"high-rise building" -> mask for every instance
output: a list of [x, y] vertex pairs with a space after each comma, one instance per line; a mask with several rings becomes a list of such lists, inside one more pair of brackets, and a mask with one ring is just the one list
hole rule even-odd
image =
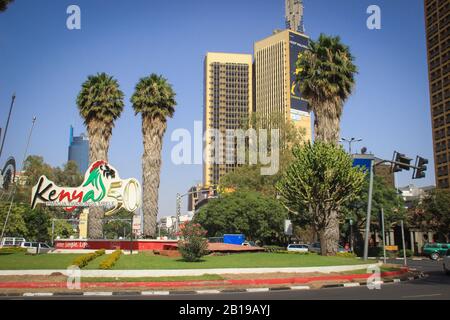
[[302, 0], [285, 0], [285, 13], [286, 29], [300, 33], [304, 33], [304, 28], [303, 15], [304, 9]]
[[68, 153], [68, 161], [74, 161], [76, 162], [81, 173], [84, 174], [89, 166], [89, 140], [85, 134], [81, 134], [80, 136], [73, 136], [73, 128], [71, 125], [70, 130], [70, 135]]
[[450, 186], [449, 165], [450, 167], [450, 2], [447, 0], [425, 0], [425, 14], [429, 77], [430, 100], [432, 118], [433, 138], [435, 168], [436, 184], [438, 188], [448, 189]]
[[[204, 127], [205, 137], [204, 144], [205, 160], [203, 166], [203, 183], [205, 187], [211, 186], [219, 184], [220, 178], [225, 174], [231, 171], [239, 165], [234, 161], [228, 161], [228, 159], [236, 159], [236, 150], [235, 146], [226, 145], [226, 130], [239, 129], [243, 129], [249, 121], [252, 110], [252, 55], [248, 54], [218, 53], [207, 53], [204, 63]], [[217, 140], [213, 133], [214, 130], [222, 135], [223, 139]], [[221, 159], [221, 161], [215, 161], [215, 159]]]
[[259, 118], [263, 120], [271, 121], [274, 115], [282, 116], [286, 121], [290, 119], [294, 122], [296, 126], [304, 130], [304, 135], [305, 141], [311, 140], [311, 117], [306, 100], [302, 99], [298, 84], [296, 80], [296, 64], [299, 54], [307, 48], [309, 39], [306, 35], [290, 30], [285, 30], [276, 33], [262, 40], [255, 43], [254, 47], [255, 63], [254, 61], [255, 77], [255, 110]]

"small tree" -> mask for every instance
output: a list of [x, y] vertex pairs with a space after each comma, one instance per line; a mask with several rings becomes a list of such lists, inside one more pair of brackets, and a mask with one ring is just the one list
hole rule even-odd
[[200, 224], [192, 222], [188, 222], [180, 225], [180, 234], [182, 238], [178, 244], [179, 250], [184, 260], [188, 262], [195, 262], [200, 261], [201, 258], [208, 253], [208, 242], [206, 238], [206, 231], [202, 228]]
[[304, 220], [309, 220], [318, 232], [320, 237], [322, 255], [335, 255], [338, 249], [339, 231], [338, 220], [341, 213], [341, 206], [356, 197], [359, 193], [363, 185], [365, 175], [360, 169], [352, 167], [352, 158], [339, 146], [322, 142], [317, 142], [313, 144], [308, 144], [294, 149], [293, 153], [295, 158], [292, 164], [285, 173], [281, 181], [277, 184], [277, 188], [285, 205], [292, 212], [304, 216]]

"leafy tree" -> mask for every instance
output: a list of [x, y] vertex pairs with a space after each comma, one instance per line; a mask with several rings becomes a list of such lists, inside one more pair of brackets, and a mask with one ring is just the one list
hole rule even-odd
[[25, 209], [23, 217], [26, 225], [27, 230], [25, 238], [30, 241], [36, 241], [49, 242], [51, 235], [51, 216], [49, 210], [38, 208], [31, 210], [30, 206], [25, 204]]
[[[117, 80], [105, 73], [97, 73], [99, 74], [88, 76], [87, 80], [82, 84], [81, 90], [77, 98], [77, 106], [87, 128], [89, 139], [89, 143], [90, 163], [100, 160], [108, 161], [108, 155], [109, 145], [115, 121], [119, 118], [124, 108], [123, 93], [120, 89]], [[88, 235], [90, 239], [100, 238], [102, 235], [102, 228], [101, 219], [104, 211], [100, 208], [92, 208], [89, 210], [88, 223]]]
[[283, 233], [284, 221], [287, 217], [287, 210], [274, 198], [265, 196], [257, 192], [242, 191], [238, 191], [233, 193], [220, 196], [220, 198], [211, 200], [208, 204], [201, 208], [194, 218], [195, 222], [199, 223], [208, 231], [208, 235], [213, 236], [221, 236], [224, 234], [231, 234], [240, 233], [245, 234], [249, 240], [260, 240], [266, 243], [276, 242], [283, 237]]
[[9, 5], [13, 2], [15, 1], [13, 0], [0, 0], [0, 12], [6, 11]]
[[[315, 141], [322, 141], [328, 143], [337, 144], [340, 136], [340, 122], [345, 102], [351, 94], [355, 84], [355, 75], [357, 72], [357, 68], [354, 64], [354, 59], [350, 52], [349, 47], [343, 44], [339, 37], [333, 37], [321, 34], [317, 41], [310, 41], [309, 45], [309, 49], [299, 55], [296, 72], [300, 90], [303, 96], [308, 102], [310, 108], [314, 114], [314, 127]], [[330, 236], [335, 238], [339, 233], [339, 225], [338, 221], [329, 221], [326, 225], [335, 229], [322, 235], [326, 237]], [[327, 216], [327, 219], [337, 219], [338, 213]], [[335, 244], [337, 239], [328, 239], [329, 244]]]
[[148, 77], [142, 78], [136, 86], [135, 91], [131, 99], [132, 104], [136, 114], [140, 113], [142, 117], [142, 128], [144, 151], [142, 158], [143, 184], [143, 203], [144, 225], [143, 231], [144, 237], [155, 237], [158, 211], [158, 197], [160, 181], [161, 159], [161, 153], [163, 137], [167, 127], [167, 118], [171, 118], [174, 114], [176, 105], [175, 94], [172, 87], [165, 78], [160, 75], [152, 74]]
[[[382, 177], [374, 176], [372, 199], [371, 224], [376, 229], [380, 230], [379, 221], [382, 207], [384, 211], [385, 227], [388, 228], [405, 218], [406, 211], [405, 208], [405, 204], [401, 196], [399, 196], [396, 189], [386, 184]], [[366, 179], [359, 195], [356, 200], [346, 204], [343, 208], [344, 215], [343, 218], [348, 219], [353, 219], [359, 229], [365, 228], [367, 212], [369, 181], [370, 180]]]
[[[278, 128], [280, 131], [280, 142], [284, 143], [280, 146], [279, 161], [279, 169], [277, 173], [273, 175], [261, 175], [261, 168], [266, 166], [259, 164], [252, 165], [248, 163], [237, 168], [221, 177], [220, 184], [221, 188], [229, 188], [244, 191], [255, 191], [260, 192], [265, 195], [275, 197], [277, 193], [275, 186], [276, 182], [281, 178], [283, 172], [289, 165], [292, 160], [292, 147], [303, 141], [304, 131], [300, 129], [290, 120], [285, 120], [275, 112], [269, 119], [269, 125], [263, 121], [266, 120], [258, 115], [252, 115], [250, 123], [250, 127], [257, 130], [264, 129], [268, 126], [272, 128]], [[243, 128], [248, 129], [244, 123]]]
[[320, 236], [322, 255], [333, 255], [337, 254], [339, 235], [339, 219], [342, 213], [341, 207], [356, 197], [359, 193], [363, 185], [365, 174], [358, 168], [352, 167], [352, 159], [341, 147], [319, 141], [314, 144], [308, 144], [301, 147], [295, 148], [293, 152], [295, 159], [278, 184], [277, 188], [285, 205], [292, 212], [311, 222]]
[[450, 190], [436, 189], [429, 193], [421, 202], [414, 206], [409, 216], [409, 223], [419, 227], [423, 230], [429, 231], [430, 230], [437, 232], [439, 237], [446, 242], [450, 242]]
[[54, 172], [55, 180], [54, 182], [61, 186], [73, 187], [77, 187], [81, 185], [83, 181], [83, 176], [80, 172], [77, 163], [74, 161], [68, 161], [63, 167], [63, 169], [57, 168], [53, 168]]
[[[4, 236], [7, 237], [25, 237], [27, 233], [27, 227], [23, 217], [26, 210], [26, 206], [19, 204], [13, 204], [6, 226]], [[10, 206], [10, 201], [0, 201], [0, 228], [4, 229], [3, 228]]]

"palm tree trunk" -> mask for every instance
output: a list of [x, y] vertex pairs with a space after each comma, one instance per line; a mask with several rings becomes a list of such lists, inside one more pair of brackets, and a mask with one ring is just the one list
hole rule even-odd
[[[315, 117], [314, 124], [315, 136], [315, 140], [337, 145], [340, 137], [340, 120], [342, 112], [342, 105], [340, 101], [326, 101], [318, 102], [316, 101], [313, 109]], [[327, 224], [324, 229], [320, 231], [321, 249], [322, 255], [336, 255], [339, 243], [339, 227], [338, 212], [334, 209], [330, 215]]]
[[[112, 131], [112, 127], [102, 122], [92, 120], [87, 126], [88, 134], [89, 136], [90, 164], [94, 163], [95, 161], [102, 160], [108, 161], [108, 157], [109, 143]], [[103, 237], [103, 227], [102, 220], [104, 216], [104, 211], [102, 208], [94, 207], [89, 209], [88, 220], [88, 239], [99, 239]]]
[[143, 181], [143, 229], [144, 237], [148, 238], [156, 236], [156, 230], [158, 210], [158, 197], [160, 181], [161, 160], [162, 140], [166, 127], [166, 122], [157, 117], [153, 118], [149, 116], [142, 116], [142, 127], [144, 150], [142, 159]]

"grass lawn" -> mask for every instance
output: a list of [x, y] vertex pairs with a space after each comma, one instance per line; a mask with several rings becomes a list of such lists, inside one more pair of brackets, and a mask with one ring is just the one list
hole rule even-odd
[[4, 254], [0, 255], [0, 270], [13, 270], [36, 269], [65, 269], [69, 266], [76, 257], [81, 256], [81, 254], [51, 254], [31, 255], [27, 255], [23, 253], [15, 253], [13, 254]]
[[[286, 254], [274, 253], [246, 253], [217, 256], [206, 256], [199, 262], [192, 263], [182, 261], [181, 258], [174, 258], [144, 253], [140, 253], [136, 255], [122, 255], [116, 264], [113, 268], [117, 270], [174, 269], [197, 269], [220, 268], [250, 268], [273, 267], [299, 267], [328, 266], [349, 265], [364, 264], [363, 260], [353, 258], [335, 257], [323, 257], [319, 255]], [[70, 266], [73, 260], [82, 254], [44, 254], [36, 256], [19, 253], [0, 255], [0, 270], [48, 269], [65, 269]], [[107, 255], [103, 255], [90, 262], [84, 269], [98, 269], [100, 262], [106, 259]]]
[[140, 269], [197, 269], [220, 268], [251, 268], [274, 267], [301, 267], [324, 266], [351, 265], [364, 264], [363, 260], [353, 258], [333, 257], [325, 257], [318, 255], [284, 254], [276, 253], [245, 253], [220, 256], [205, 256], [201, 262], [192, 263], [183, 261], [179, 258], [171, 258], [163, 256], [155, 256], [141, 253], [136, 255], [123, 255], [113, 268], [118, 270], [125, 269], [139, 270]]

